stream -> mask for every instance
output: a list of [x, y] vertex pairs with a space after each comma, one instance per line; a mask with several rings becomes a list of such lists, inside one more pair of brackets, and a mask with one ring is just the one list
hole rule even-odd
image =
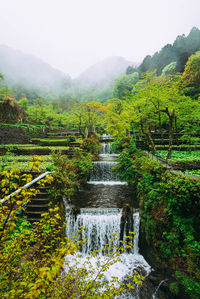
[[[73, 202], [78, 209], [74, 215], [69, 208], [66, 211], [66, 236], [72, 238], [78, 234], [83, 225], [84, 229], [81, 233], [82, 237], [87, 240], [81, 247], [81, 252], [75, 258], [74, 262], [78, 260], [80, 265], [83, 265], [89, 256], [91, 251], [98, 250], [98, 256], [92, 258], [92, 266], [98, 268], [99, 262], [105, 259], [104, 253], [105, 247], [105, 243], [113, 242], [115, 247], [119, 247], [120, 240], [125, 238], [128, 231], [135, 231], [133, 246], [129, 252], [121, 253], [119, 261], [112, 265], [104, 274], [104, 278], [109, 282], [112, 276], [117, 277], [119, 281], [123, 282], [127, 279], [128, 275], [132, 275], [134, 269], [144, 276], [148, 277], [152, 270], [151, 267], [140, 253], [139, 245], [140, 217], [137, 202], [133, 197], [133, 191], [127, 183], [119, 181], [112, 171], [112, 167], [116, 164], [116, 155], [111, 153], [109, 144], [103, 143], [102, 149], [100, 155], [101, 161], [94, 162], [94, 169], [91, 175], [90, 179], [85, 187], [79, 191], [75, 198], [73, 198]], [[136, 286], [134, 291], [130, 292], [128, 291], [118, 298], [133, 298], [137, 299], [164, 298], [170, 297], [157, 297], [159, 287], [159, 283], [151, 287], [151, 292], [147, 288], [141, 292], [140, 287]], [[123, 220], [123, 207], [126, 205], [132, 206], [133, 211], [130, 217]], [[71, 261], [73, 266], [73, 260], [71, 256], [66, 256], [66, 260]], [[113, 238], [113, 234], [117, 234], [118, 238]]]

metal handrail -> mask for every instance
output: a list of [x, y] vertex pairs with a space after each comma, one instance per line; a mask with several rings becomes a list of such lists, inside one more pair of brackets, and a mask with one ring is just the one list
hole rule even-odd
[[19, 193], [24, 189], [28, 188], [38, 181], [42, 179], [44, 177], [50, 173], [51, 172], [46, 172], [42, 174], [30, 182], [26, 184], [12, 193], [1, 200], [0, 199], [0, 203], [4, 203], [6, 201], [11, 197]]
[[188, 177], [189, 177], [196, 180], [200, 180], [200, 177], [194, 176], [195, 175], [186, 174], [180, 171], [174, 170], [172, 165], [168, 164], [168, 160], [166, 159], [165, 159], [158, 157], [147, 151], [144, 151], [147, 155], [149, 157], [153, 160], [155, 160], [161, 164], [166, 168], [169, 169], [170, 172], [180, 175], [180, 174], [185, 176]]

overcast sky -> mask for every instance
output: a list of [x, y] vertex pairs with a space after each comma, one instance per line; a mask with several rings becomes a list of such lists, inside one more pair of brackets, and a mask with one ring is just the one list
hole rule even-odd
[[73, 77], [76, 76], [87, 67], [108, 56], [122, 56], [132, 61], [139, 62], [148, 54], [152, 55], [156, 51], [160, 50], [166, 43], [173, 43], [177, 35], [183, 34], [187, 35], [193, 26], [200, 28], [200, 0], [0, 0], [0, 44], [4, 44], [24, 52], [25, 53], [34, 55], [44, 60], [54, 67], [68, 73]]

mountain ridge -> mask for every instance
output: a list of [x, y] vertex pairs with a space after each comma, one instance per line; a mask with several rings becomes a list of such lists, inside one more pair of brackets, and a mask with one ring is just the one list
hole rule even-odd
[[44, 87], [55, 87], [60, 84], [60, 81], [65, 80], [71, 80], [70, 76], [57, 69], [52, 67], [51, 65], [39, 58], [35, 56], [30, 54], [26, 54], [19, 50], [10, 47], [6, 45], [0, 45], [0, 71], [3, 75], [6, 81], [12, 86], [17, 84], [22, 83], [27, 86]]
[[137, 63], [127, 60], [123, 57], [119, 56], [110, 56], [96, 63], [89, 67], [84, 71], [77, 77], [73, 80], [78, 83], [84, 87], [103, 87], [111, 85], [115, 78], [125, 73], [127, 67], [131, 65], [135, 66]]

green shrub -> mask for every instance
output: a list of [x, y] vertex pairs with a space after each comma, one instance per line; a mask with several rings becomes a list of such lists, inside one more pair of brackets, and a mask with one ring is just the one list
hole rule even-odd
[[178, 283], [174, 282], [170, 284], [169, 287], [170, 290], [173, 294], [178, 295], [179, 293], [179, 287]]
[[94, 159], [98, 158], [98, 154], [101, 147], [101, 145], [99, 141], [97, 141], [99, 140], [93, 137], [91, 137], [83, 139], [83, 141], [81, 145], [81, 149], [86, 152], [92, 154]]
[[125, 149], [121, 154], [116, 165], [115, 170], [120, 178], [134, 184], [134, 189], [136, 189], [139, 202], [141, 217], [141, 228], [145, 235], [148, 244], [153, 248], [155, 256], [163, 266], [173, 270], [180, 269], [182, 274], [177, 276], [180, 282], [184, 287], [187, 293], [193, 298], [200, 298], [200, 258], [200, 239], [199, 235], [200, 217], [200, 182], [191, 178], [185, 176], [172, 173], [166, 169], [159, 163], [148, 158], [144, 153], [136, 151], [132, 154], [129, 153], [129, 149]]

